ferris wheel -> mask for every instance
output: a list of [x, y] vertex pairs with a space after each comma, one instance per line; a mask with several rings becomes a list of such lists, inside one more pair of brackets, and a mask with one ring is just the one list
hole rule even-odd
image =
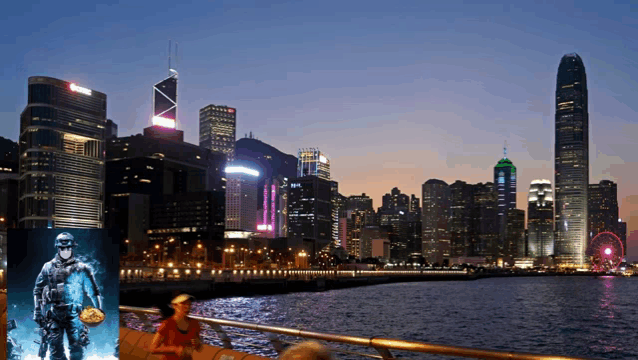
[[615, 269], [622, 261], [624, 250], [622, 242], [616, 235], [611, 232], [601, 232], [592, 239], [587, 251], [587, 255], [591, 257], [592, 265], [592, 269], [596, 271], [607, 271]]

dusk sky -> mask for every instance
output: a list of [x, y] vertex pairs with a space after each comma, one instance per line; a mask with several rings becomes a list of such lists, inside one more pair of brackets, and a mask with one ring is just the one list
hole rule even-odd
[[11, 2], [0, 15], [2, 84], [0, 91], [0, 115], [4, 124], [0, 135], [17, 141], [20, 114], [27, 102], [27, 78], [38, 74], [63, 79], [108, 94], [108, 117], [119, 125], [119, 137], [139, 133], [150, 124], [152, 85], [167, 76], [168, 39], [179, 42], [178, 128], [186, 132], [186, 141], [198, 144], [198, 110], [210, 103], [237, 107], [237, 138], [250, 131], [261, 140], [295, 156], [299, 147], [318, 147], [332, 158], [331, 172], [343, 195], [366, 193], [373, 197], [375, 207], [381, 206], [381, 196], [397, 185], [403, 193], [421, 195], [421, 184], [433, 177], [450, 183], [458, 179], [470, 182], [492, 182], [492, 168], [502, 156], [504, 140], [509, 144], [508, 156], [518, 168], [518, 208], [526, 209], [526, 194], [533, 179], [550, 179], [553, 186], [554, 102], [557, 68], [562, 55], [576, 51], [583, 59], [588, 79], [590, 126], [590, 183], [608, 179], [618, 183], [621, 218], [629, 223], [631, 259], [638, 260], [638, 85], [638, 5], [603, 2], [562, 2], [560, 6], [528, 1], [518, 5], [449, 1], [276, 1], [216, 1], [185, 4], [178, 1], [126, 2], [97, 5], [84, 1]]

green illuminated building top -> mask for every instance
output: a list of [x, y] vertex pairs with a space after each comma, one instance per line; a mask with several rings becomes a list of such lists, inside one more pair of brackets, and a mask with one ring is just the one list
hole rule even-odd
[[505, 157], [499, 161], [495, 167], [496, 168], [510, 168], [512, 173], [514, 173], [516, 172], [516, 168], [513, 164], [512, 161]]

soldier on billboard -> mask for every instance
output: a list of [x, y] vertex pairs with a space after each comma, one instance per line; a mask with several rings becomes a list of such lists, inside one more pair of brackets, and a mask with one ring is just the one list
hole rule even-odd
[[90, 342], [88, 336], [88, 327], [81, 322], [79, 318], [86, 295], [92, 302], [93, 306], [102, 310], [102, 298], [92, 270], [90, 266], [78, 260], [74, 256], [73, 249], [77, 244], [73, 236], [65, 231], [56, 237], [55, 246], [58, 251], [55, 258], [45, 264], [37, 278], [34, 290], [34, 319], [40, 326], [43, 336], [39, 356], [44, 359], [48, 348], [51, 360], [67, 360], [64, 347], [64, 333], [66, 332], [69, 344], [70, 360], [82, 360], [84, 356], [84, 349]]

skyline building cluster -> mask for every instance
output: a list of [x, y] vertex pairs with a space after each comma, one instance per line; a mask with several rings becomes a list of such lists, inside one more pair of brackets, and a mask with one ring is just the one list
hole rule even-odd
[[450, 184], [435, 178], [423, 182], [420, 197], [404, 194], [396, 187], [383, 196], [381, 206], [375, 211], [370, 197], [364, 194], [345, 196], [339, 193], [339, 184], [332, 179], [330, 156], [316, 148], [300, 148], [296, 157], [280, 151], [252, 136], [236, 139], [237, 108], [211, 104], [200, 109], [199, 145], [184, 143], [184, 132], [178, 129], [178, 72], [169, 66], [169, 76], [153, 86], [152, 125], [135, 136], [117, 137], [117, 124], [106, 116], [106, 95], [66, 81], [41, 76], [29, 78], [28, 103], [20, 118], [21, 128], [17, 178], [4, 181], [17, 183], [17, 226], [26, 228], [47, 227], [97, 228], [118, 225], [127, 244], [125, 252], [157, 261], [193, 259], [220, 261], [229, 240], [227, 232], [242, 232], [245, 239], [268, 239], [284, 248], [302, 249], [313, 255], [341, 247], [349, 256], [360, 259], [375, 257], [401, 264], [416, 256], [428, 263], [451, 264], [481, 258], [495, 264], [513, 264], [517, 258], [537, 258], [567, 266], [584, 266], [586, 249], [593, 237], [606, 230], [618, 234], [626, 248], [626, 224], [618, 216], [617, 185], [609, 180], [589, 185], [587, 88], [584, 64], [577, 54], [566, 54], [560, 61], [557, 77], [555, 168], [554, 190], [550, 180], [531, 181], [526, 211], [517, 208], [516, 199], [518, 170], [505, 151], [493, 170], [493, 182], [470, 184], [460, 180]]

